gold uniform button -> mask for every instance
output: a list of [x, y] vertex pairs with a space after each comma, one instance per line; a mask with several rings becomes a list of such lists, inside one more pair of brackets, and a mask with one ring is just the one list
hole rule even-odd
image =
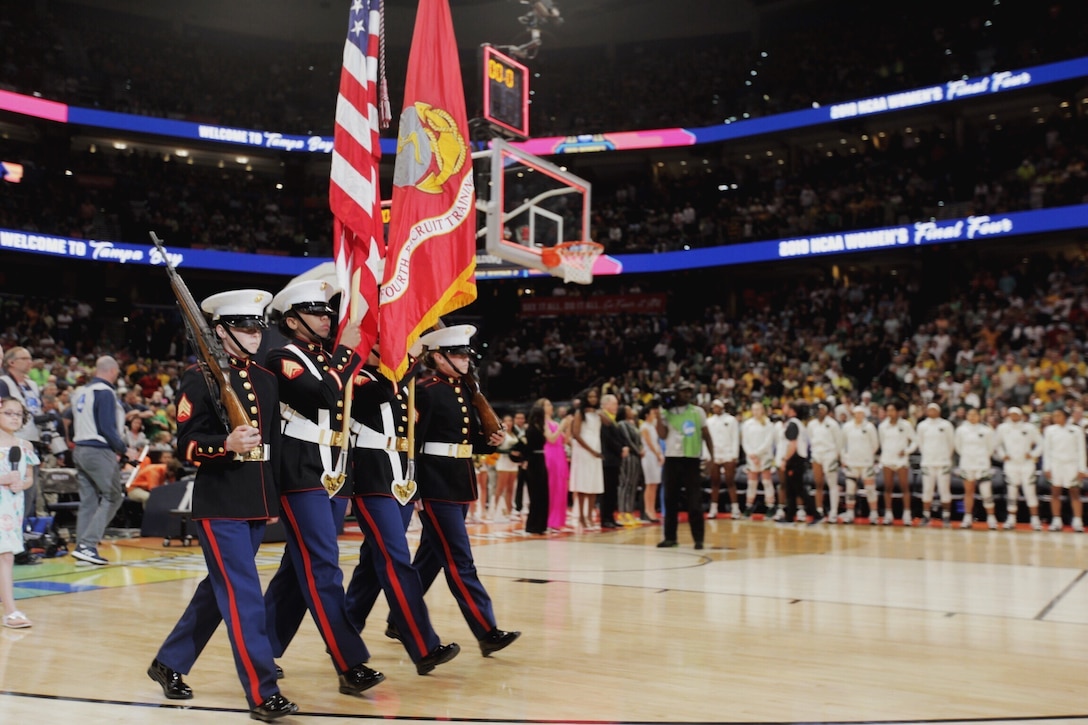
[[317, 357], [317, 361], [319, 362], [323, 362], [325, 361], [325, 357], [322, 355], [318, 355]]
[[240, 378], [247, 378], [248, 376], [248, 372], [244, 370], [238, 372]]
[[249, 391], [252, 387], [251, 383], [247, 382], [243, 383], [243, 388]]
[[223, 447], [219, 447], [218, 451], [219, 453], [223, 453], [224, 452], [224, 448]]
[[336, 418], [338, 421], [342, 421], [343, 417], [342, 414], [338, 414], [337, 413]]
[[404, 427], [399, 425], [397, 429], [398, 433], [403, 433], [404, 431]]
[[330, 370], [329, 366], [325, 365], [322, 369], [325, 371], [329, 371]]
[[343, 408], [344, 404], [343, 400], [337, 400], [337, 407]]
[[251, 413], [255, 415], [258, 413], [258, 408], [255, 406], [251, 406]]
[[468, 410], [466, 406], [462, 406], [461, 408], [461, 412], [466, 413], [468, 412]]
[[462, 432], [463, 434], [467, 434], [468, 432], [468, 428], [462, 428]]
[[458, 402], [463, 404], [466, 401], [461, 397], [459, 396], [457, 399]]
[[259, 424], [257, 420], [251, 420], [251, 426], [255, 428], [259, 428]]
[[256, 397], [255, 394], [251, 393], [249, 393], [248, 396], [247, 396], [250, 401], [255, 401]]
[[458, 394], [462, 393], [461, 392], [461, 388], [459, 386], [455, 386], [457, 387], [454, 387], [454, 392]]

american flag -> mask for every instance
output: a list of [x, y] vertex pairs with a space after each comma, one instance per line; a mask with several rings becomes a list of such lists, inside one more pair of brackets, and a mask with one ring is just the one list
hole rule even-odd
[[381, 0], [352, 0], [336, 109], [330, 188], [330, 205], [334, 218], [334, 260], [339, 284], [344, 291], [340, 312], [341, 330], [348, 324], [360, 324], [362, 332], [361, 351], [368, 351], [377, 339], [378, 284], [382, 277], [384, 245], [380, 203], [379, 170], [380, 157], [378, 99], [378, 59], [382, 29]]

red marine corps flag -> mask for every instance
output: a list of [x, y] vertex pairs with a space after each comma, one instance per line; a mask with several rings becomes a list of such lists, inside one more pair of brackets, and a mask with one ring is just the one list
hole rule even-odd
[[378, 99], [378, 59], [381, 35], [381, 0], [352, 0], [336, 109], [330, 187], [330, 206], [334, 217], [333, 244], [337, 283], [344, 292], [340, 307], [340, 331], [347, 325], [360, 325], [362, 333], [361, 350], [369, 350], [377, 338], [378, 318], [378, 290], [384, 246], [380, 203], [379, 172], [380, 157]]
[[420, 0], [407, 72], [404, 106], [401, 112], [384, 280], [380, 291], [380, 352], [382, 373], [393, 380], [401, 380], [407, 368], [409, 347], [443, 315], [470, 303], [476, 298], [475, 267], [475, 196], [462, 79], [448, 0]]

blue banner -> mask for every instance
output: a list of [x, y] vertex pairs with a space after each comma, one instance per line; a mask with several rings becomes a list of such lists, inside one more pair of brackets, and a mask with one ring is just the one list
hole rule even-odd
[[[622, 274], [653, 273], [794, 259], [959, 242], [977, 242], [1033, 234], [1088, 228], [1088, 203], [1057, 208], [961, 218], [831, 234], [744, 243], [699, 249], [649, 254], [629, 254], [613, 255], [622, 265]], [[141, 265], [162, 265], [163, 259], [153, 247], [105, 241], [66, 238], [0, 228], [0, 250], [52, 255], [71, 259]], [[171, 260], [176, 267], [247, 273], [294, 276], [331, 259], [308, 257], [294, 257], [167, 247]], [[479, 280], [521, 278], [543, 275], [508, 263], [496, 265], [494, 257], [477, 255]]]
[[[1020, 90], [1088, 76], [1088, 56], [1014, 71], [1002, 71], [983, 76], [953, 80], [937, 85], [819, 107], [700, 128], [655, 129], [632, 132], [608, 132], [582, 136], [542, 137], [514, 144], [538, 155], [596, 152], [614, 150], [663, 148], [719, 142], [868, 116]], [[0, 110], [56, 121], [184, 139], [231, 144], [246, 147], [309, 153], [331, 153], [333, 137], [296, 135], [134, 115], [73, 106], [0, 90]], [[381, 139], [382, 154], [391, 157], [396, 154], [396, 139]]]
[[[105, 241], [67, 238], [0, 228], [0, 250], [51, 255], [71, 259], [137, 265], [161, 266], [164, 261], [155, 247]], [[328, 259], [320, 259], [193, 249], [166, 246], [171, 261], [176, 267], [238, 272], [295, 276]]]
[[1088, 56], [1014, 71], [1002, 71], [974, 78], [953, 80], [943, 84], [809, 109], [703, 128], [688, 129], [695, 137], [695, 144], [709, 143], [770, 133], [902, 110], [916, 108], [976, 97], [989, 96], [1011, 91], [1033, 88], [1057, 82], [1088, 76]]
[[624, 274], [662, 272], [773, 261], [937, 244], [978, 241], [1083, 228], [1088, 228], [1088, 204], [1074, 206], [936, 221], [918, 222], [907, 225], [796, 238], [745, 243], [707, 248], [650, 254], [614, 255], [622, 262]]

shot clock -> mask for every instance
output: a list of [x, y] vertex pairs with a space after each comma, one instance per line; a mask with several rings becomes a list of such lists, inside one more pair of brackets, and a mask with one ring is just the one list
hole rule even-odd
[[484, 44], [482, 48], [482, 75], [484, 116], [487, 122], [504, 135], [525, 140], [529, 135], [528, 101], [529, 95], [529, 75], [527, 67], [492, 46]]

